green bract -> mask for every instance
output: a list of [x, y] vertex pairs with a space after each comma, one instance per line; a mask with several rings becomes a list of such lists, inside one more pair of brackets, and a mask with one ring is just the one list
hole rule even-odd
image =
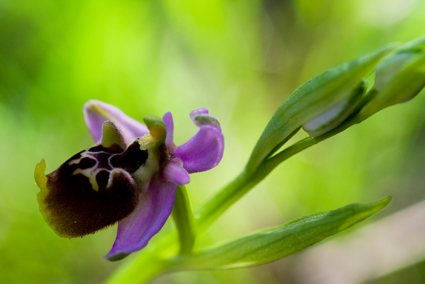
[[[298, 88], [277, 110], [263, 132], [252, 153], [249, 161], [246, 167], [248, 173], [252, 173], [264, 159], [277, 151], [291, 136], [299, 127], [311, 120], [321, 115], [342, 103], [344, 111], [347, 107], [345, 102], [350, 101], [354, 91], [361, 83], [364, 77], [370, 73], [381, 58], [395, 48], [391, 45], [375, 52], [355, 60], [330, 69], [323, 73], [311, 79]], [[335, 115], [330, 120], [338, 120], [339, 112]], [[345, 115], [346, 111], [341, 113]]]
[[217, 247], [211, 248], [194, 255], [191, 259], [188, 259], [188, 265], [195, 268], [210, 269], [218, 269], [242, 267], [257, 265], [277, 260], [295, 253], [312, 245], [326, 238], [344, 230], [369, 217], [387, 206], [392, 199], [388, 197], [379, 201], [367, 204], [352, 204], [336, 210], [320, 212], [294, 220], [284, 225], [272, 228], [269, 228]]

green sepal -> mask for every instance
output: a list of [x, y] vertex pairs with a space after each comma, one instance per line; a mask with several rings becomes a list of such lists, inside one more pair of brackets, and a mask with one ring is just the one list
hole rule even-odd
[[110, 148], [115, 146], [114, 145], [118, 146], [124, 151], [126, 148], [123, 138], [119, 131], [113, 122], [112, 122], [108, 120], [103, 123], [102, 128], [102, 138], [101, 145], [106, 148]]
[[365, 204], [353, 204], [334, 210], [321, 212], [294, 220], [282, 226], [265, 229], [237, 240], [202, 251], [193, 257], [184, 258], [179, 260], [183, 261], [185, 267], [192, 269], [223, 269], [245, 267], [271, 262], [293, 254], [302, 250], [324, 239], [347, 229], [378, 212], [387, 206], [390, 202], [392, 198], [388, 197], [384, 199], [376, 202]]
[[374, 88], [377, 92], [373, 99], [362, 109], [360, 116], [362, 120], [387, 107], [395, 104], [407, 102], [418, 94], [425, 86], [425, 37], [406, 44], [393, 53], [386, 57], [377, 67], [375, 78], [375, 83]]
[[246, 167], [247, 173], [252, 173], [266, 157], [270, 156], [280, 148], [275, 147], [280, 144], [299, 127], [308, 121], [322, 114], [351, 96], [354, 89], [359, 85], [363, 78], [370, 73], [381, 58], [396, 47], [392, 45], [383, 48], [375, 52], [355, 60], [330, 69], [319, 75], [311, 79], [296, 90], [277, 110], [264, 130], [253, 151]]

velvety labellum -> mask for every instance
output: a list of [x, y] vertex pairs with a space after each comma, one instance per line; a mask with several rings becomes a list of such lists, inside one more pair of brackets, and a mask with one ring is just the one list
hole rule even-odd
[[131, 175], [144, 165], [148, 157], [148, 150], [142, 150], [137, 140], [124, 150], [119, 146], [115, 144], [107, 148], [101, 145], [85, 150], [73, 156], [53, 172], [47, 175], [47, 193], [43, 199], [38, 201], [43, 203], [43, 214], [48, 224], [60, 235], [66, 237], [78, 237], [93, 233], [126, 217], [134, 210], [138, 201], [138, 189]]

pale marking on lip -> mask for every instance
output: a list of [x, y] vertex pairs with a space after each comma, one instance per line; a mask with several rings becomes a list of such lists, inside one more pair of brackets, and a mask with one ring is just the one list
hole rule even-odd
[[87, 155], [87, 150], [86, 150], [80, 153], [80, 157], [77, 159], [73, 159], [73, 160], [69, 162], [69, 165], [79, 164], [83, 158], [87, 157], [91, 158], [93, 158]]
[[[104, 170], [108, 172], [110, 176], [111, 174], [111, 170], [115, 169], [114, 168], [111, 164], [111, 159], [114, 155], [115, 156], [119, 154], [113, 154], [108, 157], [108, 164], [111, 169], [99, 168], [97, 167], [99, 163], [98, 159], [94, 156], [98, 153], [105, 153], [109, 154], [109, 153], [102, 151], [93, 153], [89, 151], [85, 151], [79, 154], [82, 156], [69, 162], [69, 165], [79, 164], [83, 158], [87, 158], [94, 159], [96, 163], [96, 164], [89, 168], [83, 169], [79, 168], [75, 169], [73, 173], [71, 174], [74, 175], [81, 174], [88, 178], [93, 190], [95, 191], [99, 191], [99, 187], [96, 178], [97, 174], [101, 171]], [[110, 182], [108, 182], [109, 186]]]

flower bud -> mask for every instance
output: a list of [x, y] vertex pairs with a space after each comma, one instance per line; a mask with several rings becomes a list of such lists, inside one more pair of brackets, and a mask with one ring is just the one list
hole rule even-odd
[[405, 45], [388, 56], [384, 60], [378, 64], [376, 71], [374, 88], [377, 91], [375, 96], [362, 110], [360, 114], [362, 120], [387, 107], [395, 104], [407, 102], [417, 95], [425, 86], [425, 37]]
[[310, 136], [315, 137], [319, 136], [335, 128], [341, 124], [354, 110], [361, 100], [366, 89], [367, 84], [365, 80], [361, 80], [363, 81], [352, 91], [350, 96], [345, 98], [334, 106], [328, 110], [316, 117], [310, 120], [303, 125], [303, 128]]

